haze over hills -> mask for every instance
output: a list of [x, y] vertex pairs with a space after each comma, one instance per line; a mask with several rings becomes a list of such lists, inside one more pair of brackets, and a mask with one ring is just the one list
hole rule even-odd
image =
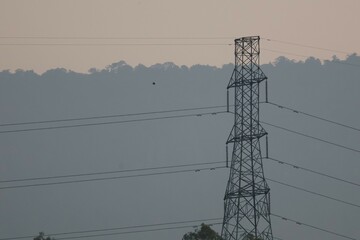
[[[152, 114], [146, 117], [163, 117], [190, 113], [199, 116], [83, 127], [8, 133], [0, 133], [0, 180], [45, 176], [208, 162], [225, 161], [225, 143], [232, 126], [233, 117], [229, 113], [201, 114], [227, 110], [223, 107], [210, 110], [206, 109], [167, 114]], [[226, 87], [233, 69], [234, 64], [225, 64], [221, 68], [206, 65], [178, 66], [170, 62], [148, 66], [140, 65], [133, 67], [121, 60], [102, 69], [90, 69], [88, 73], [79, 73], [65, 69], [52, 69], [40, 74], [28, 70], [0, 71], [0, 124], [136, 113], [213, 106], [222, 106], [226, 104]], [[1, 237], [32, 234], [42, 231], [52, 233], [85, 229], [103, 228], [216, 217], [223, 217], [223, 197], [228, 176], [228, 169], [97, 182], [2, 190], [1, 195], [0, 213], [7, 218], [0, 218]], [[335, 58], [323, 62], [313, 57], [299, 63], [280, 56], [276, 62], [260, 66], [269, 79], [269, 101], [308, 113], [360, 128], [360, 56], [353, 54], [342, 60]], [[264, 124], [269, 134], [269, 153], [271, 157], [360, 183], [359, 153], [293, 134]], [[326, 199], [270, 182], [271, 191], [271, 208], [272, 212], [294, 219], [355, 237], [360, 235], [358, 226], [359, 208]], [[358, 130], [352, 130], [264, 103], [260, 105], [262, 121], [274, 124], [359, 150], [360, 134]], [[353, 203], [360, 203], [360, 191], [356, 187], [291, 168], [264, 159], [265, 176]], [[334, 236], [311, 230], [273, 217], [273, 235], [286, 239], [339, 239]], [[103, 122], [109, 120], [95, 119], [62, 123], [33, 124], [17, 126], [1, 126], [0, 131]], [[125, 239], [138, 239], [143, 236], [152, 239], [180, 239], [187, 229], [152, 233], [127, 235]], [[139, 119], [144, 117], [129, 116], [114, 118], [119, 121]]]

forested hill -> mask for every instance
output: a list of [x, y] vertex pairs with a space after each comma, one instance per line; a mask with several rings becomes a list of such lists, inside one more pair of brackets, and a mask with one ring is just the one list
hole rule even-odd
[[[112, 64], [103, 69], [92, 69], [87, 73], [78, 73], [63, 69], [52, 69], [40, 75], [30, 71], [19, 70], [13, 73], [5, 70], [0, 73], [0, 156], [2, 160], [1, 179], [16, 179], [152, 167], [199, 163], [219, 162], [217, 166], [225, 166], [225, 143], [234, 121], [233, 116], [226, 112], [226, 88], [234, 67], [231, 63], [220, 67], [197, 65], [190, 67], [180, 66], [170, 63], [132, 67], [121, 61]], [[297, 62], [281, 57], [274, 63], [260, 66], [268, 78], [269, 102], [297, 110], [293, 111], [265, 103], [260, 104], [260, 117], [264, 128], [269, 134], [269, 153], [271, 157], [312, 170], [321, 172], [356, 183], [360, 182], [359, 167], [360, 91], [360, 56], [352, 55], [344, 60], [334, 59], [322, 62], [312, 57], [303, 62]], [[24, 189], [4, 192], [2, 199], [2, 215], [12, 217], [0, 219], [0, 226], [8, 226], [8, 232], [18, 232], [18, 218], [26, 223], [27, 232], [42, 231], [57, 232], [61, 229], [87, 229], [91, 226], [127, 226], [132, 224], [160, 222], [194, 219], [223, 217], [223, 200], [229, 169], [215, 169], [207, 171], [196, 170], [186, 173], [96, 182]], [[324, 219], [332, 219], [335, 228], [342, 232], [351, 232], [358, 227], [358, 212], [351, 206], [344, 206], [343, 202], [356, 203], [360, 201], [359, 191], [352, 186], [275, 162], [264, 158], [265, 177], [278, 181], [343, 200], [339, 203], [269, 181], [271, 192], [271, 208], [274, 213], [308, 223], [323, 226]], [[274, 218], [273, 223], [277, 230], [292, 235], [298, 226], [282, 224], [281, 220]], [[347, 128], [310, 116], [316, 116], [353, 127]], [[264, 102], [264, 84], [261, 84], [260, 102]], [[184, 233], [181, 228], [176, 234], [176, 239], [181, 239]], [[174, 238], [173, 232], [169, 231], [164, 239]], [[233, 104], [233, 91], [230, 90], [230, 103]], [[139, 239], [138, 235], [134, 235], [132, 239]], [[282, 128], [264, 124], [269, 123]]]

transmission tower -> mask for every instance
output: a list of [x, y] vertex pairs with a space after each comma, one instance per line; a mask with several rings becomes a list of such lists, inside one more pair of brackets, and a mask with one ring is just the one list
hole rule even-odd
[[235, 92], [234, 113], [234, 125], [227, 141], [227, 146], [230, 142], [233, 146], [232, 157], [230, 167], [230, 174], [224, 198], [224, 216], [221, 236], [225, 240], [273, 240], [270, 216], [270, 190], [267, 184], [264, 176], [261, 151], [260, 146], [260, 139], [267, 134], [260, 124], [259, 119], [259, 86], [261, 82], [267, 79], [261, 69], [259, 64], [260, 46], [260, 36], [252, 36], [235, 39], [235, 68], [229, 83], [226, 89], [234, 88]]

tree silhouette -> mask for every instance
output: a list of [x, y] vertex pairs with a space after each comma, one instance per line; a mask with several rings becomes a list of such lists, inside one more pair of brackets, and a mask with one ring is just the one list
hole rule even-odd
[[33, 240], [54, 240], [54, 239], [48, 236], [46, 238], [44, 232], [39, 232], [39, 235], [33, 238]]
[[260, 238], [254, 238], [256, 237], [252, 234], [251, 233], [247, 234], [247, 236], [243, 239], [246, 240], [263, 240]]
[[193, 232], [189, 232], [184, 235], [182, 239], [183, 240], [221, 240], [221, 238], [210, 226], [203, 223], [202, 222], [200, 230], [198, 229], [197, 229]]

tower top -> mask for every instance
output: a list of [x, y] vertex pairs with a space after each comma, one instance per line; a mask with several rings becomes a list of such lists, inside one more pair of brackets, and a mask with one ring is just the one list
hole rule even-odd
[[237, 38], [236, 37], [235, 42], [241, 41], [245, 42], [255, 40], [260, 40], [260, 36], [247, 36], [245, 37]]

